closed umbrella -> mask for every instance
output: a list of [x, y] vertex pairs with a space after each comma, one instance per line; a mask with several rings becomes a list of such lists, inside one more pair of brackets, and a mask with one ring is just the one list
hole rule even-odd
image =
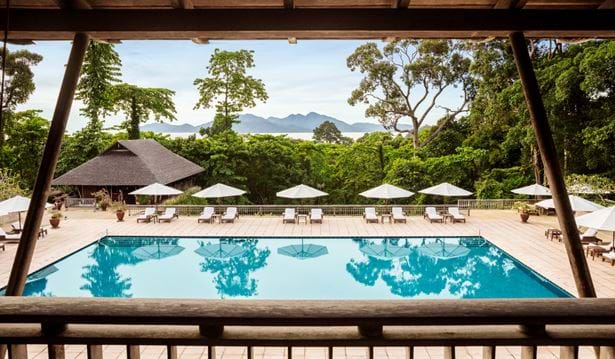
[[[591, 212], [599, 210], [605, 208], [598, 204], [580, 197], [572, 195], [569, 195], [569, 199], [572, 207], [572, 210], [576, 212]], [[554, 199], [548, 199], [536, 203], [535, 205], [539, 207], [546, 208], [546, 209], [555, 208]]]
[[239, 196], [245, 194], [246, 191], [223, 184], [219, 183], [202, 190], [192, 195], [192, 196], [200, 198], [219, 198]]
[[329, 194], [309, 186], [302, 184], [276, 193], [277, 197], [293, 199], [304, 199], [315, 198], [325, 196]]
[[421, 193], [431, 195], [435, 195], [447, 197], [457, 197], [473, 195], [471, 194], [473, 193], [466, 190], [446, 182], [418, 191]]
[[178, 195], [184, 192], [168, 186], [158, 183], [153, 183], [153, 184], [146, 186], [129, 193], [131, 195], [139, 195], [154, 196], [154, 202], [157, 206], [157, 200], [158, 196]]
[[576, 220], [577, 225], [589, 228], [592, 228], [600, 230], [613, 232], [612, 246], [615, 246], [615, 206], [605, 208], [577, 217]]
[[[19, 225], [18, 230], [21, 230], [21, 213], [27, 211], [29, 207], [30, 203], [30, 198], [25, 197], [17, 195], [1, 202], [0, 203], [0, 215], [14, 213], [18, 213], [19, 221]], [[50, 208], [54, 206], [46, 202], [45, 208]]]
[[412, 192], [396, 186], [388, 184], [382, 184], [382, 185], [375, 187], [360, 193], [361, 196], [368, 198], [373, 198], [389, 200], [389, 199], [406, 198], [415, 194]]
[[517, 188], [510, 191], [514, 193], [519, 194], [535, 196], [550, 196], [551, 194], [550, 190], [546, 187], [536, 183], [528, 186]]

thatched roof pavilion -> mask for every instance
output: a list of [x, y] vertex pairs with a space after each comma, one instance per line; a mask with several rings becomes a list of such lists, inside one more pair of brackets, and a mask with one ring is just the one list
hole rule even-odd
[[153, 183], [172, 184], [186, 179], [205, 171], [202, 167], [178, 155], [167, 149], [154, 140], [150, 139], [142, 140], [122, 140], [115, 143], [100, 155], [53, 180], [52, 185], [87, 186], [112, 186], [116, 187], [143, 186]]

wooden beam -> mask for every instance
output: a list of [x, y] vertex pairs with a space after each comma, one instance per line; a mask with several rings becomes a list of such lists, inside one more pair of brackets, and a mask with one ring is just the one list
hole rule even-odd
[[78, 33], [74, 35], [73, 43], [58, 97], [46, 144], [43, 153], [26, 218], [14, 260], [5, 294], [7, 296], [18, 296], [22, 295], [38, 236], [47, 201], [51, 183], [58, 159], [62, 141], [85, 54], [89, 41], [89, 35], [82, 33]]
[[[491, 36], [502, 37], [513, 31], [528, 31], [532, 36], [549, 37], [615, 37], [615, 10], [533, 10], [505, 11], [489, 9], [414, 9], [410, 11], [400, 11], [396, 9], [296, 9], [292, 11], [281, 9], [255, 9], [133, 10], [42, 10], [12, 9], [10, 39], [29, 39], [34, 40], [65, 39], [77, 32], [89, 32], [94, 38], [113, 39], [187, 39], [197, 37], [212, 39], [286, 39], [290, 37], [305, 38], [366, 38], [381, 39], [387, 37], [439, 37], [482, 38]], [[0, 16], [4, 16], [4, 10], [0, 10]]]
[[583, 248], [579, 238], [579, 234], [565, 184], [556, 150], [541, 95], [539, 85], [536, 78], [528, 51], [526, 40], [523, 33], [515, 32], [510, 35], [510, 39], [517, 67], [523, 87], [524, 94], [529, 112], [532, 125], [552, 194], [555, 204], [559, 224], [563, 234], [565, 245], [579, 297], [595, 297], [596, 294], [584, 254]]
[[88, 10], [92, 8], [92, 7], [88, 0], [54, 0], [54, 1], [59, 8], [64, 9], [71, 9]]
[[395, 8], [406, 9], [409, 7], [411, 0], [393, 0], [393, 2], [392, 7]]
[[601, 9], [615, 9], [615, 0], [604, 0], [600, 5], [598, 8]]
[[528, 0], [498, 0], [494, 6], [494, 9], [521, 9], [526, 5], [527, 1]]
[[288, 10], [291, 10], [295, 8], [295, 5], [294, 0], [284, 0], [284, 8]]

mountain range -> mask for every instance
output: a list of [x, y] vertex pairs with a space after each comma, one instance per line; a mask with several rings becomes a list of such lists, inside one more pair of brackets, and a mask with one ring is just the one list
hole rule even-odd
[[[292, 114], [283, 118], [273, 117], [266, 118], [250, 114], [243, 114], [238, 117], [240, 122], [233, 125], [233, 129], [239, 133], [290, 133], [311, 132], [323, 122], [328, 121], [334, 123], [341, 132], [375, 132], [384, 130], [381, 125], [372, 123], [361, 122], [350, 124], [332, 117], [313, 112], [306, 114]], [[210, 126], [212, 121], [200, 125], [161, 123], [154, 123], [142, 125], [140, 130], [167, 133], [188, 133], [199, 132], [200, 128], [206, 128]]]

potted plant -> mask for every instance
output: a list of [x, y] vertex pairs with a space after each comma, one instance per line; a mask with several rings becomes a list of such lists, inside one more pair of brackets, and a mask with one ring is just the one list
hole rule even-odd
[[528, 220], [530, 216], [530, 212], [532, 208], [533, 207], [526, 202], [518, 201], [513, 204], [513, 209], [515, 209], [519, 212], [522, 223], [526, 223]]
[[107, 209], [111, 204], [111, 198], [108, 191], [104, 188], [92, 194], [96, 199], [97, 203], [99, 207], [102, 211], [106, 211]]
[[118, 202], [113, 202], [112, 206], [115, 211], [116, 216], [118, 221], [120, 222], [123, 221], [125, 214], [126, 208], [127, 208], [124, 202], [122, 202], [116, 201]]
[[58, 228], [61, 220], [62, 216], [61, 212], [54, 210], [55, 211], [51, 211], [50, 216], [49, 222], [53, 229], [54, 228]]

